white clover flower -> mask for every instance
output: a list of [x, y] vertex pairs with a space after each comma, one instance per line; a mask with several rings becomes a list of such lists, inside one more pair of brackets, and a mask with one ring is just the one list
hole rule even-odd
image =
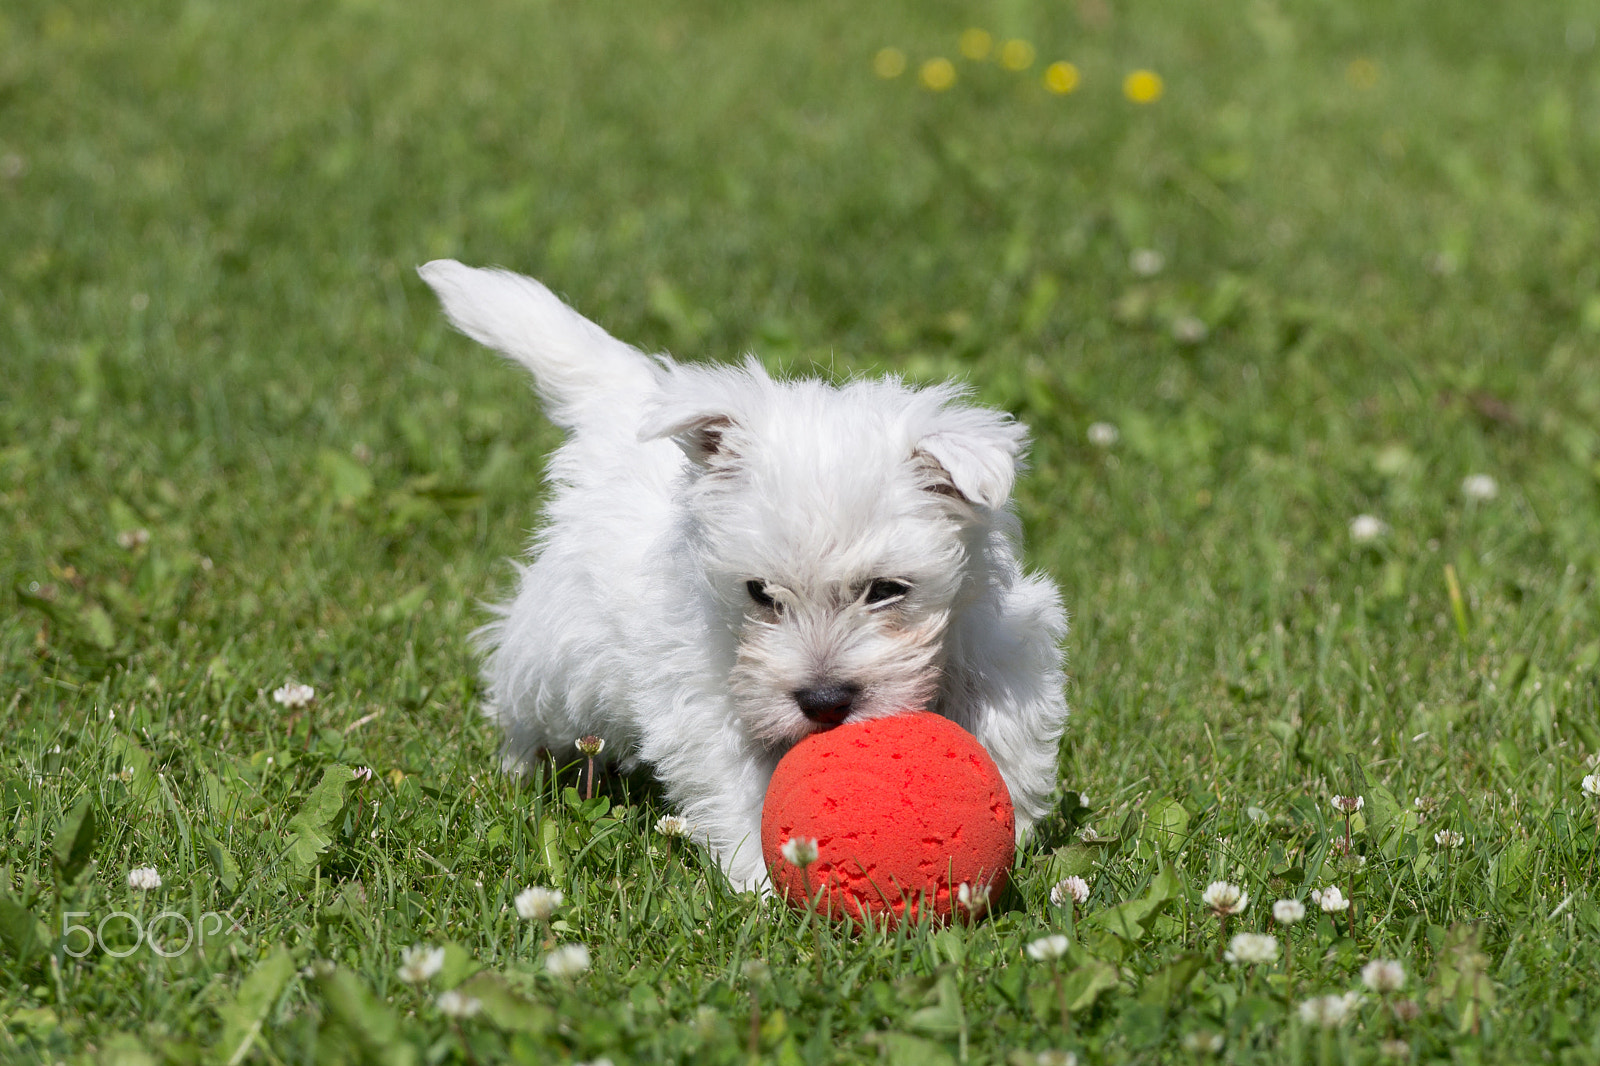
[[444, 948], [432, 948], [421, 945], [413, 945], [402, 950], [400, 967], [397, 974], [402, 981], [413, 984], [425, 982], [439, 972], [443, 965], [445, 957]]
[[1209, 335], [1209, 330], [1204, 321], [1193, 315], [1179, 315], [1171, 324], [1171, 332], [1174, 340], [1181, 344], [1188, 345], [1198, 344], [1206, 340]]
[[289, 709], [297, 709], [307, 706], [315, 700], [315, 690], [310, 686], [292, 681], [288, 681], [272, 693], [273, 700]]
[[135, 771], [133, 767], [129, 766], [125, 766], [122, 770], [114, 774], [110, 775], [110, 779], [119, 781], [124, 784], [131, 783], [135, 776]]
[[1458, 831], [1448, 830], [1439, 830], [1433, 838], [1437, 846], [1445, 848], [1455, 848], [1464, 843], [1464, 835]]
[[1600, 752], [1590, 754], [1585, 757], [1585, 765], [1592, 770], [1600, 771]]
[[957, 901], [960, 907], [975, 914], [981, 913], [987, 909], [990, 900], [991, 888], [989, 884], [972, 885], [966, 882], [961, 882], [958, 887], [957, 894]]
[[782, 857], [795, 866], [804, 868], [818, 860], [818, 843], [815, 838], [799, 837], [791, 837], [780, 849]]
[[1333, 806], [1342, 813], [1352, 814], [1364, 808], [1364, 797], [1359, 795], [1352, 796], [1336, 795], [1332, 799]]
[[1135, 274], [1141, 277], [1152, 277], [1160, 273], [1165, 268], [1165, 257], [1159, 250], [1142, 248], [1131, 252], [1129, 259], [1129, 268]]
[[753, 984], [763, 984], [769, 980], [771, 976], [770, 967], [764, 960], [752, 959], [742, 963], [740, 968], [743, 976]]
[[365, 783], [371, 781], [374, 776], [374, 772], [369, 766], [356, 767], [352, 772], [353, 779]]
[[479, 999], [467, 996], [455, 990], [448, 990], [437, 997], [436, 1004], [441, 1013], [453, 1018], [464, 1018], [473, 1016], [481, 1010], [482, 1004]]
[[1087, 439], [1092, 445], [1102, 448], [1109, 448], [1115, 445], [1120, 439], [1120, 432], [1114, 424], [1104, 421], [1092, 423], [1087, 430]]
[[603, 749], [605, 745], [604, 739], [595, 735], [587, 735], [576, 740], [576, 747], [582, 754], [592, 757], [599, 754]]
[[1338, 886], [1330, 886], [1323, 889], [1312, 891], [1311, 896], [1313, 901], [1327, 914], [1340, 913], [1350, 908], [1350, 901], [1344, 897]]
[[1361, 971], [1361, 977], [1364, 984], [1370, 989], [1381, 994], [1397, 991], [1404, 986], [1407, 976], [1404, 967], [1399, 961], [1393, 960], [1375, 959], [1366, 964]]
[[1049, 898], [1052, 905], [1059, 907], [1065, 907], [1071, 903], [1082, 904], [1086, 902], [1090, 894], [1090, 886], [1084, 878], [1074, 875], [1062, 880], [1052, 887]]
[[689, 829], [689, 823], [685, 817], [677, 815], [662, 815], [656, 822], [654, 828], [657, 833], [670, 838], [674, 838], [687, 836]]
[[144, 528], [137, 528], [119, 532], [116, 538], [118, 545], [125, 550], [132, 551], [147, 545], [150, 539], [150, 532]]
[[1393, 1038], [1380, 1041], [1377, 1046], [1380, 1054], [1387, 1058], [1400, 1059], [1408, 1059], [1410, 1055], [1410, 1046], [1408, 1042], [1402, 1039]]
[[1224, 957], [1230, 964], [1239, 965], [1270, 964], [1277, 959], [1279, 947], [1277, 938], [1267, 934], [1241, 933], [1232, 937]]
[[1216, 1054], [1222, 1051], [1225, 1045], [1225, 1041], [1222, 1034], [1209, 1030], [1196, 1030], [1187, 1034], [1182, 1038], [1181, 1045], [1185, 1050], [1198, 1055]]
[[579, 943], [559, 946], [546, 956], [545, 963], [547, 971], [559, 978], [574, 978], [589, 970], [591, 965], [590, 953], [586, 945]]
[[1241, 913], [1248, 907], [1249, 895], [1239, 886], [1223, 881], [1217, 881], [1209, 884], [1202, 896], [1202, 903], [1220, 917]]
[[1485, 474], [1472, 474], [1462, 480], [1460, 488], [1463, 496], [1472, 501], [1486, 501], [1494, 499], [1498, 494], [1499, 489], [1496, 481], [1492, 476]]
[[150, 891], [162, 886], [162, 880], [157, 870], [153, 867], [142, 867], [131, 869], [127, 876], [127, 882], [130, 887], [142, 891]]
[[515, 908], [519, 916], [526, 920], [548, 920], [565, 899], [562, 890], [533, 885], [517, 895], [514, 901]]
[[1077, 1066], [1078, 1058], [1074, 1052], [1054, 1049], [1046, 1049], [1038, 1052], [1034, 1058], [1035, 1066]]
[[1301, 1020], [1308, 1024], [1313, 1024], [1323, 1028], [1333, 1028], [1343, 1023], [1360, 1001], [1359, 993], [1352, 992], [1341, 995], [1326, 995], [1304, 1001], [1299, 1005], [1298, 1012]]
[[1031, 941], [1026, 947], [1026, 951], [1029, 957], [1037, 961], [1048, 961], [1058, 959], [1064, 956], [1069, 949], [1070, 943], [1066, 936], [1059, 934], [1054, 934]]
[[1300, 922], [1305, 916], [1306, 910], [1302, 902], [1296, 899], [1280, 899], [1275, 902], [1272, 909], [1273, 920], [1282, 925], [1290, 925]]
[[1600, 797], [1600, 774], [1587, 775], [1582, 779], [1581, 786], [1582, 791], [1587, 794], [1593, 796]]
[[1383, 537], [1389, 530], [1388, 525], [1380, 519], [1369, 514], [1360, 514], [1350, 521], [1349, 534], [1353, 542], [1360, 544], [1373, 543]]

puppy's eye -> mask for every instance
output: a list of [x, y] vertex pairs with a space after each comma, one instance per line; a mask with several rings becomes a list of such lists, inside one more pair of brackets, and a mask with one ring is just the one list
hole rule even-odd
[[766, 590], [764, 583], [758, 580], [751, 580], [746, 582], [746, 589], [750, 597], [758, 606], [771, 610], [777, 610], [777, 604], [775, 600]]
[[882, 606], [901, 600], [910, 590], [910, 585], [903, 581], [891, 579], [875, 579], [868, 586], [863, 596], [864, 602], [870, 606]]

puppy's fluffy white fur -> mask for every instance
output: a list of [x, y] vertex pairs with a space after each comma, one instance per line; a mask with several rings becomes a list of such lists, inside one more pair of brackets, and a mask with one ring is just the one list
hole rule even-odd
[[910, 387], [893, 378], [834, 385], [815, 380], [775, 380], [751, 357], [741, 367], [689, 365], [639, 352], [579, 315], [534, 279], [436, 260], [420, 269], [458, 329], [529, 368], [551, 419], [569, 434], [548, 462], [553, 491], [515, 597], [479, 635], [486, 648], [487, 711], [504, 730], [506, 767], [524, 768], [541, 748], [563, 754], [586, 733], [606, 739], [605, 755], [629, 768], [643, 761], [740, 889], [766, 887], [758, 833], [763, 799], [776, 762], [794, 742], [840, 718], [865, 719], [925, 705], [971, 731], [996, 760], [1014, 801], [1019, 837], [1047, 810], [1066, 710], [1059, 645], [1067, 623], [1054, 585], [1019, 566], [1017, 525], [1008, 502], [1027, 434], [1006, 414], [970, 404], [958, 386]]

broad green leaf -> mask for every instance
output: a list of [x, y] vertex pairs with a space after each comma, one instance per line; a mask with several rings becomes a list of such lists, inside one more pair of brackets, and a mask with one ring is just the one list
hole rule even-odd
[[1533, 852], [1532, 845], [1526, 840], [1512, 838], [1490, 862], [1490, 881], [1494, 898], [1501, 901], [1515, 899], [1523, 893], [1527, 886]]
[[1138, 995], [1139, 1001], [1173, 1008], [1180, 1005], [1195, 977], [1204, 966], [1205, 957], [1197, 953], [1188, 953], [1146, 978]]
[[566, 879], [566, 860], [564, 851], [560, 843], [560, 826], [554, 818], [546, 817], [539, 827], [540, 849], [540, 856], [545, 867], [549, 870], [551, 881], [556, 884], [564, 884]]
[[483, 1017], [500, 1030], [539, 1034], [550, 1031], [557, 1023], [556, 1014], [548, 1007], [534, 1002], [513, 991], [502, 976], [496, 973], [480, 972], [460, 985], [457, 990], [462, 994], [480, 1002]]
[[135, 1035], [128, 1033], [120, 1033], [111, 1036], [105, 1042], [95, 1060], [98, 1066], [158, 1066], [160, 1060], [145, 1047]]
[[76, 881], [90, 861], [99, 838], [100, 826], [92, 798], [84, 796], [65, 817], [58, 828], [53, 845], [53, 860], [56, 872], [61, 881], [69, 884]]
[[919, 1037], [897, 1032], [886, 1032], [882, 1037], [884, 1051], [888, 1066], [955, 1066], [955, 1060], [948, 1051], [938, 1044]]
[[1070, 844], [1055, 849], [1047, 863], [1047, 882], [1054, 884], [1069, 876], [1089, 876], [1093, 871], [1097, 852], [1093, 848], [1080, 844]]
[[60, 1027], [60, 1018], [53, 1009], [46, 1007], [29, 1008], [24, 1007], [11, 1010], [5, 1017], [5, 1024], [23, 1029], [35, 1038], [44, 1037]]
[[1169, 797], [1164, 797], [1153, 802], [1148, 808], [1144, 836], [1159, 850], [1165, 854], [1174, 854], [1187, 840], [1191, 818], [1189, 812], [1177, 801]]
[[129, 795], [157, 816], [162, 812], [156, 801], [158, 786], [152, 757], [142, 746], [121, 731], [112, 733], [110, 745], [116, 762], [113, 772], [126, 779]]
[[334, 503], [341, 507], [351, 507], [370, 496], [374, 487], [373, 477], [366, 468], [349, 456], [340, 451], [330, 448], [323, 448], [318, 455], [317, 465], [327, 483], [328, 493]]
[[239, 869], [230, 851], [218, 840], [203, 833], [201, 838], [204, 844], [209, 858], [219, 881], [227, 891], [232, 892], [237, 888], [239, 877]]
[[1145, 936], [1149, 922], [1182, 887], [1177, 877], [1169, 871], [1163, 871], [1152, 880], [1149, 890], [1144, 896], [1092, 914], [1082, 923], [1087, 927], [1099, 927], [1130, 940], [1139, 940]]
[[244, 979], [233, 999], [218, 1008], [218, 1014], [223, 1024], [222, 1036], [218, 1046], [220, 1060], [229, 1066], [236, 1066], [245, 1059], [260, 1033], [270, 1011], [295, 969], [294, 961], [287, 948], [280, 946], [256, 965]]
[[318, 986], [330, 1020], [340, 1025], [360, 1048], [366, 1060], [388, 1066], [413, 1066], [418, 1060], [417, 1049], [403, 1039], [399, 1020], [393, 1011], [373, 995], [355, 975], [343, 969], [331, 968], [318, 977]]
[[906, 1020], [907, 1026], [917, 1031], [937, 1035], [953, 1036], [959, 1033], [964, 1021], [964, 1013], [958, 986], [953, 975], [946, 972], [939, 977], [934, 992], [937, 1002], [933, 1005], [915, 1011]]
[[347, 766], [336, 764], [328, 766], [297, 814], [287, 823], [288, 837], [288, 857], [300, 869], [307, 872], [316, 864], [321, 853], [333, 842], [329, 828], [342, 809], [349, 788], [353, 782], [353, 771]]
[[103, 651], [110, 651], [116, 644], [115, 628], [109, 613], [99, 604], [87, 603], [78, 611], [80, 630], [93, 646]]
[[1366, 834], [1391, 859], [1396, 853], [1402, 834], [1402, 809], [1393, 794], [1385, 785], [1370, 782], [1366, 787], [1364, 813], [1366, 817]]
[[1075, 1012], [1089, 1008], [1102, 993], [1116, 987], [1119, 982], [1117, 967], [1098, 959], [1090, 959], [1065, 977], [1064, 992], [1069, 1002], [1069, 1009]]
[[0, 941], [12, 956], [25, 966], [44, 953], [49, 939], [49, 932], [30, 910], [4, 890], [0, 888]]
[[466, 949], [454, 942], [446, 942], [443, 946], [445, 958], [437, 980], [439, 987], [444, 990], [455, 988], [482, 969], [482, 964]]

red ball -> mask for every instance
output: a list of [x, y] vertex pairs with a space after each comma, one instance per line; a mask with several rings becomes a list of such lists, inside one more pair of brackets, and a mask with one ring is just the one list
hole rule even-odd
[[[769, 785], [763, 806], [762, 845], [774, 890], [799, 908], [807, 905], [807, 885], [821, 912], [833, 917], [885, 920], [892, 925], [904, 918], [948, 919], [960, 884], [965, 883], [994, 900], [1004, 891], [1015, 852], [1015, 821], [1008, 790], [993, 760], [973, 736], [951, 721], [933, 713], [916, 711], [836, 727], [805, 738], [781, 759]], [[793, 837], [816, 839], [819, 858], [803, 871], [781, 855], [782, 846]], [[961, 918], [982, 914], [982, 903], [962, 910]]]

